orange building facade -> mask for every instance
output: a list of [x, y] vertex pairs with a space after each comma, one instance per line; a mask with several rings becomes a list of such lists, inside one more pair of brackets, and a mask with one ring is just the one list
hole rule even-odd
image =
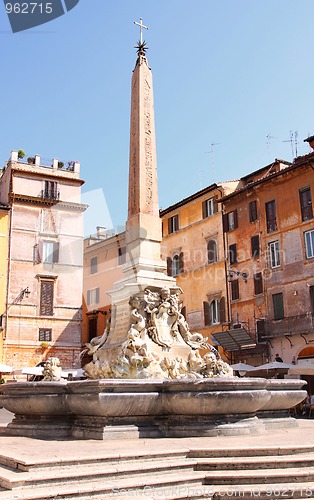
[[231, 324], [244, 328], [256, 342], [256, 348], [252, 351], [237, 351], [236, 360], [257, 364], [279, 355], [285, 362], [290, 363], [302, 358], [314, 356], [314, 348], [310, 352], [307, 347], [314, 342], [314, 224], [312, 204], [314, 189], [314, 153], [298, 158], [292, 164], [277, 159], [271, 164], [241, 179], [240, 187], [234, 192], [222, 199], [225, 246], [227, 250], [227, 273], [229, 285], [230, 309]]

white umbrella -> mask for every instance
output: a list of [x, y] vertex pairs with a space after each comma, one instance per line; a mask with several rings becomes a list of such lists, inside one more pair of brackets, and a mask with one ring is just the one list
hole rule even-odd
[[14, 368], [8, 365], [2, 364], [0, 362], [0, 373], [12, 373], [13, 369]]
[[294, 366], [290, 369], [289, 370], [289, 374], [309, 375], [314, 375], [314, 364], [312, 363], [299, 363], [295, 365], [292, 365]]
[[247, 363], [238, 362], [240, 363], [237, 363], [229, 366], [235, 371], [244, 371], [242, 372], [250, 371], [255, 368], [254, 366], [246, 364]]
[[13, 372], [16, 374], [33, 375], [38, 376], [42, 375], [43, 371], [43, 367], [37, 366], [39, 367], [28, 367], [16, 369]]
[[295, 365], [282, 362], [274, 361], [256, 367], [251, 370], [252, 371], [262, 371], [262, 370], [266, 371], [270, 370], [287, 369], [287, 370], [292, 368], [296, 366]]

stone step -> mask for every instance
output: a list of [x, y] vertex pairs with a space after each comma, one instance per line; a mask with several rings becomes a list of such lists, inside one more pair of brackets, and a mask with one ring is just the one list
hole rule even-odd
[[[129, 492], [124, 494], [122, 490], [114, 492], [114, 495], [106, 495], [101, 494], [101, 496], [80, 496], [78, 500], [88, 500], [96, 498], [110, 500], [128, 500], [136, 498], [143, 498], [146, 500], [175, 500], [202, 499], [206, 498], [210, 500], [210, 498], [207, 494], [206, 488], [201, 482], [193, 484], [176, 486], [147, 488], [142, 490], [129, 490]], [[62, 497], [58, 497], [58, 500], [62, 500]], [[70, 497], [63, 497], [65, 500]]]
[[279, 456], [268, 456], [236, 457], [201, 458], [197, 458], [196, 470], [212, 470], [210, 471], [220, 470], [265, 469], [265, 470], [272, 469], [283, 469], [297, 467], [314, 467], [314, 453], [304, 453], [300, 454]]
[[301, 468], [272, 469], [264, 470], [240, 470], [229, 471], [221, 470], [213, 471], [210, 475], [206, 474], [205, 480], [205, 484], [216, 485], [244, 485], [257, 484], [280, 483], [284, 484], [288, 482], [291, 483], [314, 482], [314, 467]]
[[279, 456], [292, 455], [306, 453], [314, 453], [314, 445], [287, 446], [283, 446], [278, 447], [278, 446], [271, 447], [269, 446], [254, 448], [232, 448], [226, 449], [216, 448], [194, 448], [189, 451], [188, 456], [192, 458], [216, 458], [223, 457], [221, 458], [232, 457], [255, 457], [256, 455], [261, 456]]
[[248, 485], [244, 484], [224, 485], [218, 488], [214, 486], [208, 486], [212, 490], [208, 490], [211, 494], [209, 498], [213, 500], [237, 499], [248, 500], [293, 500], [310, 499], [314, 497], [314, 482], [292, 483], [286, 480], [283, 484], [271, 483], [266, 485], [257, 483]]
[[[171, 460], [175, 457], [179, 458], [185, 458], [187, 455], [187, 450], [172, 450], [168, 452], [162, 451], [148, 451], [144, 452], [142, 451], [137, 453], [123, 452], [109, 454], [107, 453], [96, 453], [91, 457], [90, 455], [86, 456], [80, 454], [79, 459], [79, 463], [88, 466], [92, 466], [101, 462], [104, 463], [110, 463], [122, 460], [126, 462], [130, 462], [141, 459], [158, 460]], [[36, 461], [33, 461], [32, 457], [28, 458], [28, 460], [15, 459], [5, 455], [0, 455], [0, 465], [6, 466], [23, 471], [29, 471], [32, 469], [42, 469], [50, 467], [67, 466], [76, 466], [78, 463], [78, 458], [75, 456], [67, 458], [63, 457], [56, 460], [56, 458], [36, 457]]]
[[39, 485], [43, 483], [48, 486], [52, 485], [68, 483], [79, 483], [87, 481], [94, 482], [100, 480], [110, 480], [111, 478], [135, 477], [141, 475], [157, 475], [180, 471], [181, 473], [194, 472], [195, 460], [178, 457], [171, 458], [168, 456], [166, 460], [148, 460], [126, 461], [122, 460], [109, 463], [103, 462], [90, 464], [78, 463], [71, 465], [59, 465], [54, 467], [32, 468], [28, 471], [22, 471], [18, 469], [14, 469], [4, 466], [0, 466], [0, 486], [7, 489], [32, 487], [34, 484]]
[[[43, 486], [36, 485], [31, 488], [24, 488], [4, 491], [0, 491], [0, 500], [27, 500], [70, 499], [74, 498], [82, 500], [84, 499], [103, 498], [121, 499], [122, 495], [128, 498], [140, 497], [147, 498], [162, 498], [162, 492], [169, 493], [165, 498], [170, 500], [171, 496], [174, 499], [195, 498], [186, 494], [189, 490], [202, 488], [201, 496], [203, 495], [204, 487], [202, 483], [202, 476], [196, 472], [182, 474], [178, 472], [164, 473], [160, 475], [143, 474], [138, 477], [127, 477], [94, 482], [89, 481], [78, 484], [78, 483]], [[204, 498], [199, 495], [194, 497], [197, 498]]]

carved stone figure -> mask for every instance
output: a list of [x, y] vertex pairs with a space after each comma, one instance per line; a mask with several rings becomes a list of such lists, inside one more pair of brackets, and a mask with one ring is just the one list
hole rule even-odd
[[[102, 336], [94, 338], [86, 345], [89, 354], [93, 356], [93, 361], [85, 366], [85, 375], [90, 378], [167, 378], [172, 379], [195, 378], [206, 378], [220, 376], [232, 376], [232, 371], [226, 363], [222, 361], [216, 349], [207, 343], [207, 339], [202, 334], [195, 332], [190, 332], [188, 324], [181, 312], [181, 306], [179, 301], [180, 287], [172, 290], [168, 287], [157, 289], [146, 288], [143, 293], [136, 294], [130, 298], [130, 324], [126, 340], [121, 344], [117, 354], [111, 355], [117, 345], [111, 346], [106, 344], [109, 332], [108, 327]], [[200, 348], [208, 351], [203, 358], [199, 352]]]
[[[103, 335], [92, 338], [90, 342], [85, 344], [88, 349], [88, 353], [92, 355], [100, 348], [104, 345], [108, 337], [109, 332], [110, 328], [110, 318], [106, 323], [106, 327], [104, 331]], [[97, 356], [95, 356], [95, 361], [97, 358]]]
[[43, 373], [44, 378], [42, 379], [45, 381], [60, 381], [61, 377], [62, 367], [61, 367], [59, 358], [55, 357], [49, 357], [46, 362], [44, 366]]

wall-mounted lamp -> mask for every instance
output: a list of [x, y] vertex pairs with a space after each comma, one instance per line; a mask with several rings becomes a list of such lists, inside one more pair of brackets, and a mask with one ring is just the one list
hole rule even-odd
[[228, 281], [232, 281], [232, 278], [235, 276], [240, 277], [245, 281], [243, 282], [247, 282], [248, 275], [246, 274], [248, 273], [232, 270], [230, 270], [229, 268], [227, 278], [228, 276]]
[[28, 287], [26, 287], [26, 288], [22, 290], [20, 295], [21, 299], [21, 301], [24, 297], [28, 298], [31, 292], [30, 291]]

